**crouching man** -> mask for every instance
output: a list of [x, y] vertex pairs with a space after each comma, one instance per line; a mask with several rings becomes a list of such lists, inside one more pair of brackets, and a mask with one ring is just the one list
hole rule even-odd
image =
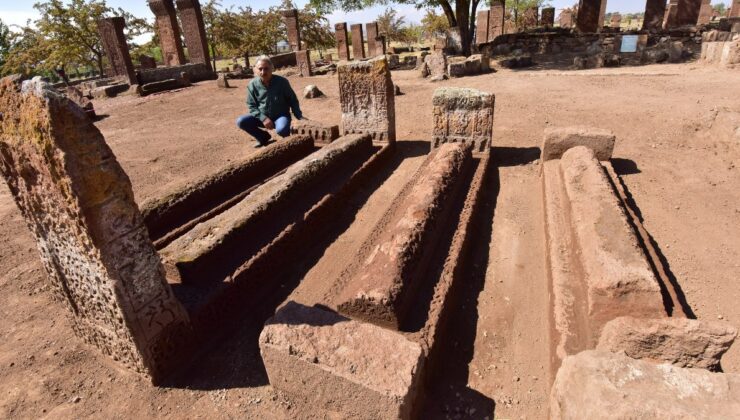
[[257, 58], [254, 68], [255, 78], [250, 81], [247, 88], [247, 105], [249, 113], [237, 118], [237, 126], [248, 133], [256, 139], [255, 147], [263, 147], [271, 141], [271, 134], [266, 130], [274, 130], [280, 137], [286, 137], [290, 135], [291, 111], [298, 120], [302, 119], [302, 114], [297, 97], [290, 84], [286, 78], [272, 74], [273, 66], [269, 57], [263, 55]]

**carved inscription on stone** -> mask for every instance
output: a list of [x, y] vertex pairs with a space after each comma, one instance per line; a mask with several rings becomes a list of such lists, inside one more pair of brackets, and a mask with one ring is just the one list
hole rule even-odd
[[555, 8], [553, 7], [547, 7], [542, 9], [541, 14], [541, 25], [549, 28], [554, 26]]
[[489, 19], [488, 41], [492, 41], [498, 36], [504, 34], [505, 11], [504, 2], [501, 0], [492, 0], [491, 5]]
[[182, 25], [183, 32], [191, 63], [201, 63], [205, 64], [209, 71], [213, 71], [212, 67], [201, 6], [198, 0], [177, 0], [177, 7]]
[[167, 66], [175, 66], [185, 64], [184, 54], [173, 0], [148, 0], [148, 4], [155, 16], [155, 25], [157, 33], [159, 36], [164, 65]]
[[69, 311], [74, 331], [86, 341], [100, 348], [102, 352], [133, 369], [148, 375], [155, 381], [180, 362], [179, 358], [188, 347], [191, 336], [188, 317], [166, 282], [159, 255], [152, 244], [135, 200], [130, 182], [101, 134], [78, 106], [57, 93], [39, 78], [24, 82], [22, 89], [17, 79], [0, 79], [0, 109], [5, 114], [0, 121], [0, 172], [7, 183], [14, 199], [34, 237], [55, 296]]
[[125, 21], [123, 17], [114, 17], [102, 19], [98, 21], [98, 31], [100, 35], [107, 58], [108, 57], [110, 68], [110, 76], [123, 76], [129, 84], [136, 84], [137, 82], [133, 64], [130, 56], [124, 33]]
[[350, 58], [348, 37], [347, 28], [347, 23], [336, 23], [335, 26], [335, 38], [336, 38], [339, 60], [349, 60]]
[[473, 151], [482, 152], [490, 146], [495, 98], [493, 94], [469, 88], [439, 88], [434, 91], [433, 102], [433, 147], [438, 147], [442, 144], [452, 142], [473, 143]]
[[289, 10], [285, 10], [281, 12], [283, 19], [283, 21], [286, 27], [288, 36], [288, 41], [291, 51], [297, 51], [301, 50], [301, 39], [299, 23], [298, 18], [298, 11], [295, 9], [291, 9]]
[[396, 139], [395, 126], [395, 116], [394, 89], [386, 57], [382, 56], [366, 61], [357, 61], [338, 65], [338, 75], [342, 121], [342, 129], [344, 134], [359, 133], [367, 133], [372, 135], [374, 140], [393, 143]]
[[364, 46], [364, 42], [363, 29], [362, 24], [354, 24], [349, 28], [351, 28], [352, 40], [352, 46], [353, 60], [358, 60], [366, 58]]
[[308, 77], [312, 76], [311, 64], [310, 59], [310, 50], [301, 50], [295, 52], [297, 66], [302, 77]]

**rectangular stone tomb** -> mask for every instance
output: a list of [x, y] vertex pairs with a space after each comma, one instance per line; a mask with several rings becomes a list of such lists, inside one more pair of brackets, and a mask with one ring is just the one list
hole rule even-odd
[[304, 306], [294, 302], [288, 302], [266, 324], [260, 336], [260, 351], [271, 385], [287, 394], [298, 404], [342, 414], [342, 418], [393, 419], [406, 419], [411, 417], [417, 396], [420, 392], [424, 356], [421, 345], [408, 339], [402, 334], [373, 325], [351, 320], [325, 309]]
[[170, 282], [187, 284], [211, 284], [228, 280], [232, 274], [265, 246], [293, 220], [300, 217], [325, 194], [314, 187], [338, 170], [347, 165], [358, 165], [373, 152], [372, 142], [369, 136], [351, 135], [339, 139], [290, 166], [281, 174], [272, 178], [255, 189], [241, 201], [222, 213], [199, 224], [161, 250]]
[[298, 134], [308, 136], [316, 143], [326, 144], [332, 142], [339, 137], [339, 127], [336, 125], [331, 125], [323, 124], [313, 121], [298, 120], [291, 125], [291, 134]]
[[101, 134], [78, 105], [62, 96], [39, 78], [24, 82], [21, 88], [19, 78], [8, 77], [0, 80], [0, 108], [3, 112], [0, 134], [0, 171], [37, 244], [43, 265], [57, 300], [66, 304], [75, 334], [117, 361], [157, 382], [181, 363], [189, 352], [192, 336], [188, 317], [165, 280], [165, 273], [159, 256], [149, 238], [143, 219], [135, 202], [130, 181]]
[[418, 289], [424, 280], [424, 273], [432, 254], [452, 205], [453, 199], [458, 193], [463, 175], [472, 162], [470, 146], [458, 143], [444, 145], [433, 152], [425, 163], [424, 168], [415, 176], [417, 180], [398, 208], [402, 210], [392, 215], [393, 219], [372, 246], [373, 250], [353, 276], [336, 299], [338, 311], [343, 314], [397, 330], [401, 326]]
[[564, 152], [560, 159], [543, 161], [543, 183], [548, 265], [548, 275], [552, 290], [552, 318], [555, 334], [553, 354], [556, 368], [564, 357], [595, 346], [604, 324], [617, 317], [627, 315], [644, 318], [666, 317], [659, 283], [629, 221], [624, 209], [594, 151], [584, 146], [576, 146]]
[[394, 89], [387, 60], [385, 56], [359, 62], [343, 63], [338, 66], [338, 75], [342, 124], [343, 134], [362, 133], [370, 134], [374, 140], [383, 142], [394, 143], [396, 139], [395, 118], [395, 102]]
[[475, 152], [483, 152], [490, 147], [493, 119], [495, 96], [489, 93], [467, 88], [439, 88], [434, 91], [433, 102], [433, 130], [432, 147], [438, 147], [445, 143], [459, 142], [472, 144]]
[[314, 150], [314, 141], [307, 136], [292, 136], [284, 140], [271, 144], [260, 153], [251, 155], [199, 180], [189, 183], [182, 188], [143, 204], [142, 213], [151, 238], [157, 242], [173, 234], [182, 233], [183, 228], [189, 229], [206, 217], [241, 198], [254, 187], [298, 160], [306, 156]]

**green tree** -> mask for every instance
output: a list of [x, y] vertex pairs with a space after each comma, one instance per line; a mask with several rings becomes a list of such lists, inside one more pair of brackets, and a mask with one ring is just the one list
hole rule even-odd
[[3, 23], [0, 18], [0, 73], [2, 73], [2, 70], [11, 45], [11, 35], [8, 26]]
[[324, 50], [334, 47], [336, 44], [334, 33], [325, 14], [308, 4], [300, 11], [298, 17], [302, 40], [304, 47], [302, 48], [317, 50], [322, 58]]
[[536, 7], [540, 9], [549, 5], [547, 0], [505, 0], [505, 8], [510, 15], [512, 20], [517, 27], [521, 26], [524, 13], [524, 11], [531, 7]]
[[403, 32], [405, 21], [404, 16], [399, 16], [397, 11], [389, 7], [387, 7], [384, 12], [377, 17], [378, 30], [380, 34], [385, 34], [387, 41], [393, 41], [402, 42], [405, 35]]
[[713, 8], [720, 16], [724, 16], [726, 12], [727, 8], [726, 4], [722, 3], [720, 3], [712, 6]]
[[421, 21], [421, 25], [423, 32], [423, 37], [431, 38], [433, 37], [445, 35], [449, 30], [450, 26], [445, 16], [436, 13], [433, 9], [428, 9]]
[[459, 32], [461, 40], [464, 55], [469, 55], [472, 39], [472, 34], [475, 27], [475, 18], [477, 9], [481, 0], [309, 0], [310, 4], [323, 13], [328, 13], [338, 9], [346, 11], [354, 11], [375, 5], [392, 3], [413, 5], [420, 9], [441, 7], [450, 27], [456, 27]]

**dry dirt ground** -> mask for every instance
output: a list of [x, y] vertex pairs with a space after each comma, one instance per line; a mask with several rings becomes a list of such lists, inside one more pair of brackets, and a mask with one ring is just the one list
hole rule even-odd
[[[291, 298], [306, 302], [322, 297], [331, 278], [351, 261], [361, 239], [420, 164], [431, 132], [431, 100], [433, 89], [442, 85], [479, 88], [496, 94], [492, 169], [485, 197], [485, 222], [478, 228], [477, 275], [470, 279], [448, 345], [449, 360], [423, 409], [425, 418], [545, 418], [551, 374], [547, 371], [547, 289], [544, 270], [544, 234], [538, 156], [543, 129], [549, 126], [588, 125], [612, 129], [618, 138], [613, 160], [670, 274], [684, 297], [683, 311], [702, 319], [723, 319], [740, 328], [740, 178], [740, 72], [690, 64], [583, 71], [506, 71], [432, 84], [410, 71], [393, 72], [393, 78], [405, 94], [396, 98], [396, 118], [401, 152], [388, 176], [358, 204], [356, 217], [306, 270], [304, 279], [292, 292]], [[306, 412], [270, 387], [256, 347], [255, 328], [236, 334], [196, 363], [172, 386], [156, 388], [138, 376], [126, 371], [73, 336], [62, 306], [52, 300], [34, 243], [4, 184], [0, 185], [0, 355], [0, 418], [164, 417], [187, 418], [270, 418], [341, 417], [336, 413]], [[97, 123], [131, 180], [139, 203], [225, 166], [230, 160], [255, 152], [248, 138], [233, 125], [237, 116], [245, 111], [244, 90], [247, 81], [233, 81], [233, 89], [217, 89], [215, 82], [202, 82], [188, 89], [141, 98], [126, 97], [96, 101], [97, 112], [108, 116]], [[335, 77], [290, 78], [296, 91], [314, 83], [328, 96], [301, 102], [306, 117], [328, 123], [339, 123], [338, 87]], [[740, 373], [740, 344], [724, 357], [723, 371]]]

